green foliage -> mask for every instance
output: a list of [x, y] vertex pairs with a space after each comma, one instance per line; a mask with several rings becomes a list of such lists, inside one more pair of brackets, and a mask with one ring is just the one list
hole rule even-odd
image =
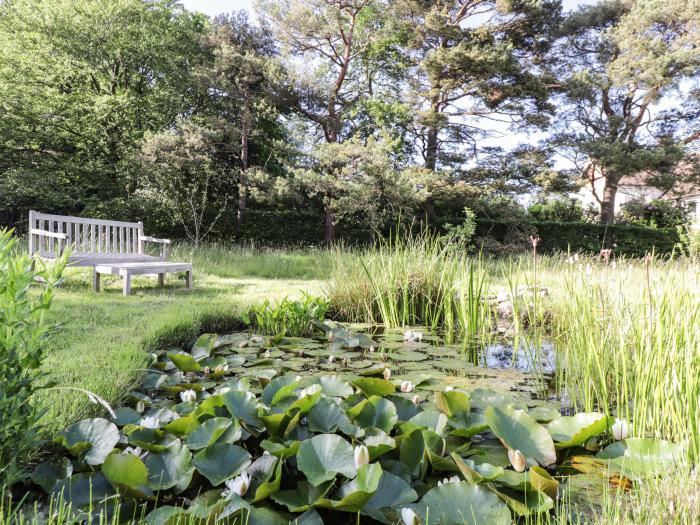
[[[571, 440], [571, 431], [610, 443], [610, 421], [601, 415], [604, 425], [587, 425], [580, 431], [563, 421], [544, 426], [524, 410], [515, 410], [508, 402], [526, 405], [513, 394], [486, 390], [441, 390], [434, 381], [422, 378], [413, 385], [403, 375], [391, 380], [380, 379], [384, 366], [359, 379], [352, 366], [335, 363], [336, 375], [320, 375], [314, 367], [300, 375], [289, 371], [295, 356], [307, 351], [306, 362], [324, 363], [326, 352], [360, 363], [374, 353], [361, 342], [369, 336], [328, 324], [329, 340], [288, 338], [267, 342], [257, 334], [243, 333], [207, 337], [212, 354], [193, 349], [190, 357], [200, 362], [202, 371], [186, 374], [174, 369], [168, 353], [161, 353], [149, 370], [142, 390], [129, 393], [119, 413], [130, 414], [129, 420], [95, 418], [78, 422], [59, 438], [67, 453], [37, 467], [34, 478], [78, 518], [88, 519], [92, 513], [121, 507], [124, 512], [149, 513], [147, 523], [165, 514], [184, 519], [251, 518], [262, 512], [269, 518], [261, 523], [285, 523], [311, 511], [348, 523], [359, 514], [390, 525], [411, 511], [422, 517], [439, 515], [441, 524], [484, 523], [510, 523], [512, 516], [534, 516], [553, 509], [560, 483], [537, 465], [561, 466], [554, 448], [574, 448], [581, 439]], [[579, 456], [573, 466], [584, 470], [591, 464], [610, 466], [613, 474], [626, 475], [632, 471], [623, 461], [644, 459], [644, 469], [632, 472], [635, 481], [659, 474], [682, 461], [683, 448], [663, 440], [628, 440], [608, 446], [597, 457]], [[464, 437], [464, 421], [482, 419], [501, 440]], [[230, 364], [222, 372], [206, 371], [204, 364], [216, 358]], [[370, 394], [364, 389], [370, 380], [393, 387]], [[88, 457], [95, 470], [88, 473], [75, 471]], [[398, 369], [411, 367], [397, 358], [392, 362]], [[315, 426], [329, 423], [334, 420], [330, 433]], [[529, 467], [513, 458], [525, 454]], [[395, 344], [389, 356], [406, 350]], [[391, 339], [381, 339], [376, 345], [388, 344]]]
[[443, 227], [446, 233], [443, 237], [448, 243], [454, 243], [462, 247], [466, 247], [470, 245], [476, 230], [476, 219], [475, 214], [471, 209], [464, 207], [464, 213], [465, 217], [462, 223], [457, 225], [453, 225], [449, 223], [445, 223]]
[[533, 221], [542, 222], [583, 222], [584, 214], [582, 206], [578, 200], [572, 199], [565, 200], [563, 199], [554, 199], [542, 203], [540, 202], [533, 204], [528, 207], [528, 214]]
[[642, 199], [629, 201], [623, 204], [620, 215], [620, 219], [624, 222], [643, 225], [653, 228], [674, 228], [684, 225], [687, 221], [687, 214], [683, 206], [675, 202], [667, 200], [657, 199], [647, 202]]
[[266, 299], [262, 304], [251, 306], [243, 315], [244, 322], [264, 334], [272, 335], [305, 336], [311, 332], [313, 321], [323, 321], [329, 305], [326, 299], [303, 293], [301, 299], [297, 300], [283, 299], [274, 303]]
[[[39, 443], [39, 427], [42, 414], [31, 402], [32, 395], [48, 385], [37, 372], [42, 363], [46, 349], [46, 343], [51, 330], [51, 324], [46, 321], [46, 311], [52, 302], [54, 289], [65, 265], [65, 260], [59, 260], [53, 267], [34, 270], [35, 261], [17, 250], [16, 240], [10, 231], [0, 230], [0, 486], [9, 486], [23, 478], [26, 474], [23, 470], [28, 455], [35, 450]], [[36, 277], [44, 280], [37, 291], [32, 290]]]

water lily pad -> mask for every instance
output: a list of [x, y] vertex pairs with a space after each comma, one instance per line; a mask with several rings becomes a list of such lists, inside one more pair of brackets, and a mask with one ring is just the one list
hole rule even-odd
[[56, 458], [50, 461], [43, 462], [36, 466], [31, 477], [33, 482], [42, 487], [46, 492], [50, 492], [58, 481], [69, 478], [73, 472], [73, 467], [71, 461], [67, 458]]
[[196, 360], [200, 361], [210, 356], [213, 349], [219, 337], [215, 334], [202, 334], [197, 339], [193, 345], [191, 352], [192, 357]]
[[331, 434], [320, 434], [302, 442], [297, 453], [297, 464], [299, 469], [312, 485], [316, 486], [326, 481], [334, 479], [337, 474], [341, 474], [348, 478], [353, 478], [356, 473], [353, 447], [339, 435]]
[[337, 492], [332, 499], [326, 498], [321, 498], [316, 504], [317, 506], [342, 511], [355, 513], [360, 511], [371, 499], [378, 488], [382, 472], [380, 465], [375, 463], [361, 466], [357, 471], [357, 476], [352, 481], [340, 486]]
[[102, 473], [111, 485], [117, 489], [121, 494], [139, 497], [150, 497], [152, 492], [148, 485], [148, 472], [147, 468], [141, 459], [133, 454], [125, 453], [116, 453], [108, 456], [102, 466]]
[[414, 489], [403, 479], [391, 473], [383, 471], [377, 488], [371, 499], [367, 502], [362, 510], [363, 513], [378, 521], [387, 524], [393, 524], [400, 520], [400, 509], [401, 507], [414, 502], [418, 499], [418, 495]]
[[82, 420], [70, 426], [56, 438], [72, 454], [81, 458], [89, 465], [101, 465], [119, 440], [119, 430], [115, 424], [103, 418], [92, 418]]
[[384, 398], [377, 396], [371, 396], [371, 397], [359, 403], [347, 411], [348, 416], [357, 424], [361, 427], [375, 427], [381, 429], [385, 432], [389, 433], [398, 420], [395, 406], [391, 402]]
[[168, 357], [179, 370], [183, 372], [200, 372], [202, 368], [192, 355], [183, 351], [172, 351], [167, 353]]
[[512, 521], [510, 512], [507, 507], [493, 492], [481, 485], [472, 485], [466, 482], [445, 483], [428, 491], [418, 503], [409, 505], [421, 519], [423, 523], [438, 523], [442, 525], [481, 525], [485, 524], [494, 525], [510, 525]]
[[341, 406], [337, 401], [327, 397], [323, 397], [310, 409], [308, 416], [308, 425], [310, 430], [314, 432], [325, 433], [331, 433], [336, 432], [338, 428], [351, 424], [350, 420]]
[[187, 447], [191, 450], [199, 450], [215, 443], [230, 430], [229, 435], [229, 439], [221, 439], [224, 441], [233, 442], [240, 438], [240, 427], [237, 421], [229, 418], [217, 417], [209, 419], [198, 425], [195, 428], [189, 435], [187, 439]]
[[353, 384], [367, 396], [385, 396], [394, 393], [396, 389], [395, 385], [389, 381], [382, 379], [370, 377], [362, 377], [353, 381]]
[[328, 481], [317, 485], [313, 485], [306, 481], [300, 481], [295, 489], [287, 490], [283, 490], [271, 495], [271, 499], [277, 503], [288, 508], [289, 511], [295, 513], [308, 511], [316, 502], [325, 496], [333, 485], [332, 481]]
[[345, 398], [353, 394], [352, 386], [337, 375], [327, 375], [319, 378], [318, 381], [322, 388], [325, 395], [332, 397], [338, 397]]
[[568, 448], [582, 445], [590, 438], [606, 432], [614, 422], [614, 418], [600, 413], [579, 413], [573, 416], [562, 416], [550, 422], [546, 427], [553, 439], [557, 442], [555, 446], [558, 448]]
[[251, 462], [251, 456], [246, 450], [239, 446], [228, 443], [215, 443], [200, 451], [194, 457], [193, 464], [197, 471], [209, 480], [212, 486], [218, 486], [226, 480], [240, 474]]
[[102, 473], [98, 472], [83, 472], [57, 482], [53, 489], [52, 494], [57, 497], [62, 498], [66, 503], [71, 505], [76, 508], [83, 508], [94, 505], [116, 494], [115, 490], [108, 482]]
[[257, 435], [263, 430], [264, 426], [262, 421], [258, 415], [259, 404], [256, 398], [251, 392], [234, 390], [222, 394], [222, 400], [230, 415], [239, 420], [244, 428], [253, 435]]
[[155, 453], [151, 453], [146, 456], [144, 462], [148, 470], [148, 485], [155, 490], [166, 490], [175, 487], [180, 491], [185, 489], [189, 485], [194, 469], [192, 465], [192, 456], [189, 450], [178, 441], [175, 441], [165, 452]]
[[396, 443], [394, 438], [390, 437], [387, 433], [380, 429], [375, 427], [370, 427], [365, 429], [365, 434], [363, 438], [363, 442], [368, 449], [370, 454], [370, 460], [374, 460], [378, 457], [396, 448]]
[[493, 433], [505, 443], [511, 450], [519, 450], [529, 461], [535, 461], [541, 465], [546, 466], [556, 463], [556, 453], [553, 440], [548, 431], [524, 411], [515, 409], [511, 406], [504, 408], [491, 406], [485, 410], [486, 420]]
[[396, 361], [423, 361], [429, 358], [427, 355], [423, 353], [415, 351], [404, 350], [397, 352], [389, 353], [388, 356], [391, 360]]
[[682, 446], [661, 439], [645, 438], [628, 438], [622, 441], [614, 442], [597, 454], [598, 458], [607, 460], [610, 469], [617, 471], [622, 475], [636, 479], [648, 476], [658, 475], [671, 470], [682, 460], [684, 453]]

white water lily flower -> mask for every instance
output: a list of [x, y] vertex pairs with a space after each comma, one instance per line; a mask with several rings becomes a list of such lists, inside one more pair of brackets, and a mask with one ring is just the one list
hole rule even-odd
[[227, 364], [222, 364], [217, 366], [216, 365], [215, 372], [218, 373], [224, 373], [228, 371], [229, 367], [229, 365]]
[[508, 457], [511, 464], [514, 468], [516, 472], [525, 472], [526, 462], [524, 455], [518, 450], [508, 449]]
[[389, 368], [385, 368], [383, 372], [383, 376], [386, 381], [389, 381], [391, 377], [391, 369]]
[[401, 511], [401, 515], [402, 521], [404, 525], [420, 525], [420, 520], [418, 516], [412, 509], [408, 508], [403, 508]]
[[136, 411], [140, 413], [144, 411], [145, 409], [145, 405], [143, 401], [138, 401], [137, 405], [136, 406]]
[[209, 366], [205, 366], [203, 370], [203, 372], [205, 375], [209, 375], [211, 372], [211, 368]]
[[412, 401], [414, 404], [415, 405], [419, 405], [420, 403], [420, 399], [418, 395], [419, 394], [417, 394], [413, 396]]
[[328, 363], [333, 364], [335, 360], [335, 356], [332, 355], [328, 357]]
[[271, 353], [269, 349], [265, 351], [263, 355], [264, 355], [264, 358], [269, 358], [271, 357]]
[[375, 347], [374, 346], [370, 346], [369, 348], [369, 352], [373, 352], [375, 351]]
[[415, 387], [414, 386], [410, 381], [403, 381], [400, 386], [400, 391], [403, 393], [409, 393], [413, 391]]
[[188, 402], [194, 402], [196, 399], [197, 395], [195, 391], [190, 389], [182, 392], [180, 392], [180, 397], [182, 401], [183, 402], [187, 403]]
[[612, 425], [611, 430], [613, 437], [616, 441], [620, 441], [626, 439], [629, 434], [629, 425], [627, 421], [623, 419], [616, 418], [615, 423]]
[[361, 466], [369, 464], [370, 460], [369, 451], [367, 447], [363, 445], [355, 446], [354, 453], [354, 457], [356, 468], [360, 468]]
[[449, 392], [454, 390], [454, 387], [450, 386], [446, 386], [444, 390], [445, 392]]
[[422, 332], [407, 330], [404, 334], [404, 341], [409, 342], [419, 342], [421, 341], [423, 336]]
[[249, 488], [250, 482], [250, 476], [246, 470], [238, 476], [225, 482], [227, 489], [222, 492], [222, 496], [227, 499], [232, 497], [233, 495], [244, 496]]
[[451, 483], [458, 483], [461, 481], [459, 477], [455, 475], [449, 478], [445, 478], [441, 481], [438, 481], [437, 485], [439, 486]]
[[159, 422], [158, 418], [152, 416], [148, 416], [141, 419], [140, 424], [141, 427], [155, 429], [159, 428]]

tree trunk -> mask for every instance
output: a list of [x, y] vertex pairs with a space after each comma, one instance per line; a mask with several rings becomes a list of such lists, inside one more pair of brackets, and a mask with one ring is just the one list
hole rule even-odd
[[614, 222], [615, 214], [615, 202], [617, 190], [617, 185], [613, 183], [607, 178], [606, 180], [601, 201], [600, 199], [601, 222], [607, 224], [611, 224]]
[[248, 168], [249, 147], [248, 130], [247, 125], [245, 121], [241, 131], [241, 156], [240, 161], [241, 167], [241, 171], [239, 183], [237, 214], [235, 228], [235, 232], [238, 237], [244, 224], [247, 207], [247, 191], [245, 175]]
[[324, 241], [326, 245], [330, 246], [333, 242], [335, 238], [335, 225], [333, 219], [333, 213], [329, 203], [325, 207], [324, 234]]

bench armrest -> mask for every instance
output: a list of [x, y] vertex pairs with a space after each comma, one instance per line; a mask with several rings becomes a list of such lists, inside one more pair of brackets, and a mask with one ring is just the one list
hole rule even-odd
[[141, 241], [157, 243], [162, 244], [171, 244], [171, 241], [168, 239], [162, 239], [149, 236], [140, 236], [139, 239]]
[[37, 229], [29, 229], [29, 233], [33, 235], [37, 235], [41, 236], [50, 237], [62, 240], [68, 240], [68, 235], [63, 233], [53, 232]]

